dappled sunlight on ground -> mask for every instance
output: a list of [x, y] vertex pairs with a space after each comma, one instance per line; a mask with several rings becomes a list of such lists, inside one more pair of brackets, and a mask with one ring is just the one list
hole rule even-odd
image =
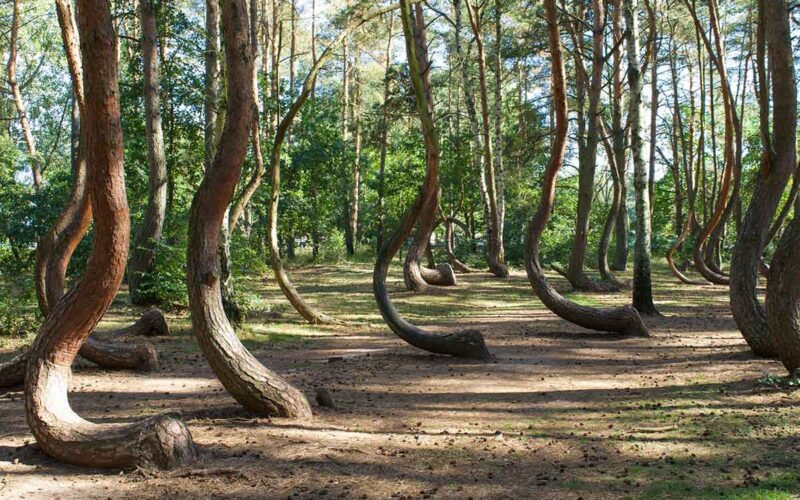
[[[264, 364], [284, 375], [312, 398], [317, 387], [330, 389], [337, 408], [315, 408], [315, 418], [305, 422], [263, 418], [243, 412], [214, 377], [195, 344], [187, 312], [170, 313], [171, 339], [152, 339], [160, 353], [162, 371], [152, 374], [102, 371], [80, 361], [74, 372], [72, 402], [81, 415], [97, 421], [117, 422], [165, 412], [178, 413], [188, 424], [202, 451], [202, 461], [193, 467], [170, 471], [91, 471], [56, 464], [40, 452], [26, 429], [20, 391], [10, 391], [0, 397], [0, 498], [54, 496], [136, 498], [171, 496], [367, 497], [456, 498], [650, 498], [702, 496], [733, 498], [789, 498], [800, 493], [800, 437], [800, 392], [779, 382], [785, 371], [778, 362], [753, 358], [729, 315], [726, 288], [679, 286], [660, 265], [655, 276], [657, 304], [665, 317], [644, 319], [654, 336], [645, 339], [595, 333], [562, 321], [541, 306], [520, 269], [503, 281], [484, 273], [458, 276], [460, 285], [442, 296], [419, 296], [403, 291], [399, 266], [393, 266], [388, 285], [399, 310], [414, 322], [438, 332], [472, 328], [481, 330], [497, 362], [482, 363], [429, 355], [404, 344], [383, 325], [371, 292], [371, 266], [312, 266], [291, 271], [292, 280], [309, 301], [325, 312], [352, 323], [333, 326], [307, 326], [292, 310], [271, 278], [239, 279], [237, 287], [264, 298], [263, 311], [256, 311], [239, 331], [244, 342]], [[567, 294], [584, 304], [614, 306], [629, 303], [629, 290], [618, 294]], [[117, 303], [102, 325], [104, 332], [130, 323], [140, 312]], [[560, 291], [569, 292], [562, 279], [551, 276]]]

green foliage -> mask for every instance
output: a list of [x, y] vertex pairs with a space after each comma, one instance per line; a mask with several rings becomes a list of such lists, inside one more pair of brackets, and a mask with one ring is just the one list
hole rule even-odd
[[7, 279], [0, 283], [0, 337], [26, 337], [35, 333], [41, 322], [41, 318], [35, 294], [35, 288], [31, 278], [19, 278], [13, 280]]

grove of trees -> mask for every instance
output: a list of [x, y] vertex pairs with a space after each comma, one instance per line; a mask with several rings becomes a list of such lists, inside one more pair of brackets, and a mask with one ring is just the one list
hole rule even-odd
[[[174, 416], [159, 416], [128, 424], [88, 422], [71, 408], [68, 393], [73, 363], [78, 355], [106, 369], [158, 370], [158, 350], [147, 341], [119, 342], [114, 336], [166, 336], [171, 332], [164, 311], [187, 309], [201, 354], [226, 390], [246, 411], [265, 416], [309, 420], [313, 409], [306, 394], [248, 350], [238, 334], [253, 306], [263, 300], [247, 284], [256, 275], [282, 291], [298, 318], [310, 324], [349, 327], [361, 319], [342, 317], [335, 300], [321, 304], [308, 301], [290, 279], [294, 269], [328, 263], [370, 263], [374, 303], [389, 330], [420, 351], [487, 362], [494, 360], [491, 332], [449, 326], [446, 314], [436, 328], [417, 325], [394, 304], [396, 265], [407, 293], [443, 297], [473, 274], [499, 288], [524, 269], [535, 299], [563, 321], [619, 339], [655, 335], [651, 323], [663, 320], [653, 271], [662, 266], [681, 287], [725, 287], [734, 321], [754, 356], [780, 360], [791, 376], [800, 366], [800, 221], [796, 64], [800, 49], [800, 7], [789, 0], [534, 0], [402, 0], [398, 2], [247, 0], [7, 0], [0, 11], [0, 49], [6, 58], [0, 101], [0, 337], [30, 338], [30, 346], [0, 365], [0, 387], [23, 386], [26, 421], [41, 450], [58, 461], [94, 467], [181, 467], [200, 456], [187, 426]], [[100, 340], [93, 331], [119, 301], [147, 307], [137, 322]], [[571, 291], [626, 297], [626, 305], [614, 308], [575, 300]]]

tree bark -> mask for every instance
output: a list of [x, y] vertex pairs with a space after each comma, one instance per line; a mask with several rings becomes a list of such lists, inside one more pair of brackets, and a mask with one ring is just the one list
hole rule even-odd
[[73, 359], [111, 303], [123, 278], [128, 250], [130, 227], [124, 180], [117, 66], [114, 36], [108, 2], [93, 0], [79, 0], [78, 16], [86, 86], [85, 95], [86, 108], [81, 120], [92, 140], [86, 149], [90, 197], [94, 216], [95, 240], [85, 273], [75, 286], [55, 304], [37, 334], [28, 366], [25, 391], [26, 415], [31, 430], [42, 450], [53, 458], [73, 464], [97, 467], [124, 467], [153, 465], [166, 468], [178, 466], [195, 460], [197, 453], [187, 426], [172, 417], [154, 417], [135, 424], [93, 424], [83, 419], [70, 408], [67, 394]]
[[612, 29], [614, 43], [620, 45], [613, 52], [612, 95], [613, 99], [611, 128], [613, 149], [619, 176], [621, 205], [615, 226], [615, 247], [614, 256], [611, 267], [615, 271], [626, 271], [629, 251], [629, 220], [627, 206], [627, 174], [626, 141], [627, 133], [622, 121], [624, 88], [622, 78], [623, 49], [622, 44], [623, 31], [622, 26], [622, 0], [613, 0]]
[[[761, 166], [750, 205], [742, 223], [731, 260], [730, 289], [731, 309], [735, 320], [743, 336], [757, 356], [773, 357], [785, 353], [770, 341], [767, 314], [759, 302], [757, 295], [758, 276], [761, 259], [770, 230], [770, 225], [788, 181], [796, 167], [797, 93], [787, 6], [783, 0], [759, 0], [759, 45], [766, 39], [772, 76], [771, 80], [773, 109], [772, 134], [769, 129], [770, 103], [767, 78], [760, 77], [759, 103], [761, 111], [761, 133], [762, 149]], [[761, 52], [758, 62], [760, 75], [766, 75], [766, 63]], [[769, 308], [773, 308], [773, 302], [780, 302], [781, 298], [769, 294]], [[785, 286], [784, 277], [775, 277], [773, 285]], [[781, 332], [790, 331], [782, 327]]]
[[568, 114], [564, 64], [560, 36], [557, 9], [554, 0], [545, 0], [544, 3], [552, 65], [553, 100], [555, 111], [555, 131], [551, 155], [545, 171], [539, 208], [527, 228], [525, 243], [525, 264], [528, 277], [535, 292], [546, 307], [562, 318], [583, 327], [601, 331], [616, 332], [627, 335], [647, 336], [648, 332], [639, 315], [633, 307], [627, 306], [614, 309], [599, 309], [578, 305], [561, 296], [549, 283], [539, 262], [539, 249], [541, 238], [552, 210], [555, 197], [557, 176], [564, 160], [568, 127]]
[[628, 77], [630, 92], [630, 102], [629, 107], [631, 130], [631, 148], [634, 166], [634, 185], [636, 200], [636, 236], [634, 254], [633, 306], [641, 314], [654, 315], [658, 313], [653, 302], [651, 275], [651, 244], [650, 201], [647, 186], [648, 174], [643, 155], [643, 142], [641, 124], [642, 86], [639, 53], [637, 0], [625, 0], [623, 12], [625, 17], [627, 37]]
[[377, 256], [373, 276], [373, 291], [380, 311], [389, 328], [402, 339], [415, 347], [435, 353], [484, 360], [492, 359], [482, 336], [477, 330], [469, 330], [448, 334], [437, 334], [426, 331], [406, 321], [398, 312], [391, 301], [386, 286], [386, 278], [391, 261], [417, 223], [420, 215], [424, 208], [438, 193], [438, 169], [439, 157], [438, 140], [432, 117], [432, 96], [427, 92], [418, 56], [418, 47], [425, 46], [419, 26], [424, 26], [420, 7], [416, 7], [417, 25], [413, 22], [408, 0], [400, 0], [400, 9], [409, 67], [409, 72], [416, 99], [416, 104], [422, 128], [426, 154], [426, 175], [421, 190], [414, 203], [402, 218], [400, 224], [387, 240]]
[[132, 303], [141, 305], [158, 299], [140, 290], [141, 281], [144, 275], [154, 272], [157, 247], [160, 241], [166, 216], [167, 190], [167, 174], [160, 106], [160, 81], [156, 12], [156, 6], [153, 0], [140, 0], [139, 9], [141, 24], [141, 39], [144, 71], [143, 75], [144, 87], [145, 121], [149, 175], [148, 203], [141, 224], [134, 241], [133, 253], [128, 270], [129, 289]]
[[687, 0], [683, 0], [694, 20], [696, 28], [701, 34], [709, 56], [717, 70], [719, 75], [725, 115], [725, 152], [724, 156], [725, 166], [717, 200], [716, 208], [699, 235], [694, 252], [695, 265], [700, 273], [709, 281], [716, 284], [725, 285], [729, 283], [729, 279], [709, 268], [703, 255], [705, 244], [716, 228], [721, 222], [728, 203], [728, 197], [733, 180], [736, 160], [734, 131], [736, 119], [736, 110], [733, 101], [723, 57], [724, 52], [722, 46], [721, 35], [717, 25], [716, 0], [709, 0], [709, 9], [711, 29], [714, 47], [699, 22], [695, 8]]
[[[603, 70], [605, 65], [604, 46], [605, 8], [602, 0], [592, 0], [591, 5], [593, 23], [592, 28], [592, 68], [587, 87], [582, 53], [583, 43], [583, 26], [571, 31], [576, 44], [576, 79], [579, 84], [576, 90], [579, 109], [579, 173], [578, 204], [575, 225], [575, 234], [568, 267], [565, 276], [575, 289], [591, 291], [617, 291], [619, 287], [615, 283], [604, 284], [596, 283], [585, 274], [585, 264], [589, 231], [589, 220], [592, 206], [600, 131], [599, 122], [601, 93], [603, 82]], [[585, 95], [588, 95], [588, 110], [583, 110]], [[582, 3], [578, 14], [583, 17]]]
[[391, 65], [391, 51], [394, 23], [394, 13], [389, 13], [388, 32], [385, 55], [384, 79], [382, 109], [380, 136], [380, 143], [378, 185], [377, 196], [378, 194], [378, 216], [376, 242], [376, 251], [380, 250], [384, 244], [385, 222], [385, 181], [389, 134], [389, 111], [388, 104], [390, 89], [389, 73]]
[[619, 167], [616, 162], [616, 158], [613, 149], [606, 136], [605, 128], [601, 119], [599, 119], [600, 131], [602, 135], [612, 181], [612, 203], [604, 224], [599, 245], [598, 254], [598, 269], [602, 278], [607, 281], [620, 288], [624, 288], [629, 285], [616, 278], [609, 268], [607, 256], [611, 238], [623, 203]]
[[469, 19], [476, 42], [479, 83], [479, 90], [482, 122], [484, 170], [489, 212], [487, 225], [488, 237], [488, 263], [490, 271], [498, 277], [506, 278], [510, 275], [504, 260], [504, 250], [500, 226], [501, 222], [498, 200], [498, 192], [495, 171], [496, 166], [493, 159], [490, 117], [486, 71], [485, 52], [481, 27], [482, 13], [480, 8], [471, 4], [469, 0], [465, 1]]
[[210, 365], [230, 394], [248, 410], [273, 416], [306, 418], [311, 416], [311, 409], [304, 395], [282, 378], [264, 367], [239, 341], [224, 312], [222, 305], [219, 262], [217, 253], [221, 226], [241, 173], [242, 165], [246, 152], [255, 106], [252, 74], [253, 56], [249, 48], [247, 7], [245, 0], [226, 0], [222, 5], [221, 13], [228, 84], [227, 109], [224, 126], [214, 160], [195, 196], [190, 211], [188, 265], [189, 294], [193, 328], [199, 344]]

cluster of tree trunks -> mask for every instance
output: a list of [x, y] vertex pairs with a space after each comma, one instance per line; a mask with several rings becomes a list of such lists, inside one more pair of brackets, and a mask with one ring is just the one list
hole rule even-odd
[[551, 156], [548, 162], [544, 177], [539, 208], [527, 228], [525, 244], [525, 264], [528, 277], [535, 292], [541, 301], [552, 311], [564, 319], [581, 326], [595, 330], [620, 333], [626, 335], [647, 336], [648, 332], [636, 310], [629, 305], [615, 309], [598, 309], [575, 304], [559, 294], [549, 283], [540, 264], [539, 255], [540, 242], [552, 210], [555, 197], [557, 175], [564, 161], [568, 128], [568, 113], [565, 69], [561, 42], [557, 7], [554, 0], [545, 0], [545, 11], [552, 64], [552, 73], [553, 101], [555, 113], [555, 128]]

